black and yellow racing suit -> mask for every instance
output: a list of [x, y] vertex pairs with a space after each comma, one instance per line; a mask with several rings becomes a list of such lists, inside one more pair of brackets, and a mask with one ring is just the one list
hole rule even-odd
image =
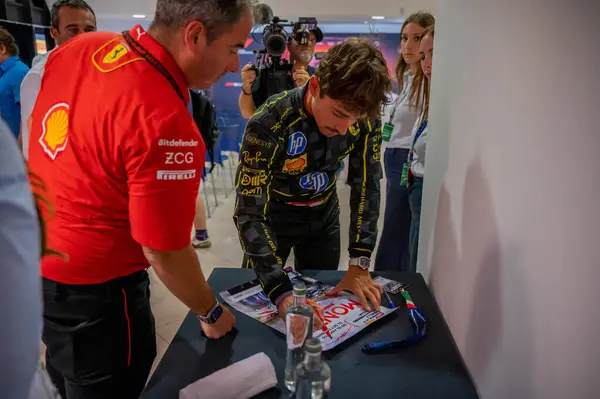
[[[370, 256], [376, 243], [380, 201], [380, 182], [382, 171], [380, 163], [381, 143], [381, 120], [359, 122], [349, 128], [347, 134], [328, 137], [321, 134], [313, 117], [306, 112], [304, 105], [305, 86], [270, 97], [248, 122], [243, 137], [236, 179], [236, 201], [234, 218], [245, 256], [244, 267], [254, 267], [265, 292], [273, 303], [282, 294], [291, 290], [292, 286], [282, 267], [292, 246], [296, 259], [304, 256], [306, 269], [337, 268], [339, 261], [339, 211], [336, 189], [337, 172], [344, 158], [349, 155], [348, 183], [351, 187], [350, 202], [351, 213], [349, 253], [351, 257]], [[321, 257], [328, 249], [338, 252], [327, 261], [328, 266], [323, 267]]]

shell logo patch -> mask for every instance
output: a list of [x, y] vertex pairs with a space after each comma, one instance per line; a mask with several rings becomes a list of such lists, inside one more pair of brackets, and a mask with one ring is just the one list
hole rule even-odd
[[284, 161], [283, 171], [289, 173], [299, 173], [303, 171], [306, 167], [307, 163], [307, 154], [305, 154], [300, 157], [293, 159], [289, 159]]
[[69, 105], [65, 103], [58, 103], [51, 107], [43, 118], [42, 125], [42, 133], [39, 139], [39, 142], [46, 154], [50, 156], [52, 160], [55, 160], [58, 154], [65, 150], [68, 142], [69, 122]]
[[116, 62], [122, 57], [126, 55], [129, 51], [128, 47], [121, 43], [118, 43], [116, 46], [105, 55], [102, 61], [105, 64], [111, 64]]

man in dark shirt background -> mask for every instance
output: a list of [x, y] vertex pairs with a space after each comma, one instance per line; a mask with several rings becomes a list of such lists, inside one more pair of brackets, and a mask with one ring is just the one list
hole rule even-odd
[[304, 85], [314, 73], [315, 69], [308, 65], [314, 56], [316, 43], [320, 42], [323, 38], [323, 33], [318, 27], [310, 31], [310, 38], [306, 44], [302, 45], [294, 39], [295, 33], [298, 28], [297, 24], [288, 42], [288, 46], [292, 68], [286, 82], [279, 82], [278, 78], [274, 76], [273, 69], [267, 66], [263, 67], [257, 72], [254, 66], [250, 63], [245, 66], [242, 70], [242, 80], [243, 84], [239, 99], [239, 105], [241, 113], [244, 118], [250, 118], [263, 103], [271, 96], [279, 93], [285, 90], [289, 90]]

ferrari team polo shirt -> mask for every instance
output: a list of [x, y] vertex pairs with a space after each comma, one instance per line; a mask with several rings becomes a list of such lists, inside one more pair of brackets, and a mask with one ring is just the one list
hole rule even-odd
[[205, 146], [187, 106], [189, 95], [184, 75], [168, 52], [138, 25], [129, 32], [129, 36], [100, 32], [83, 34], [55, 50], [48, 59], [39, 95], [33, 111], [29, 156], [30, 168], [45, 182], [49, 200], [55, 210], [48, 217], [48, 247], [64, 256], [46, 256], [42, 262], [42, 276], [53, 281], [69, 284], [88, 284], [99, 283], [142, 270], [149, 266], [141, 246], [157, 250], [180, 250], [189, 245], [196, 198], [205, 156]]

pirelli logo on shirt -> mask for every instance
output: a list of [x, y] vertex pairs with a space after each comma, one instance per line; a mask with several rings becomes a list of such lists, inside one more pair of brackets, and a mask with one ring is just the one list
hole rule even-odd
[[162, 170], [158, 170], [157, 173], [157, 180], [167, 180], [171, 181], [176, 180], [190, 180], [196, 178], [197, 171], [195, 170], [172, 171]]

